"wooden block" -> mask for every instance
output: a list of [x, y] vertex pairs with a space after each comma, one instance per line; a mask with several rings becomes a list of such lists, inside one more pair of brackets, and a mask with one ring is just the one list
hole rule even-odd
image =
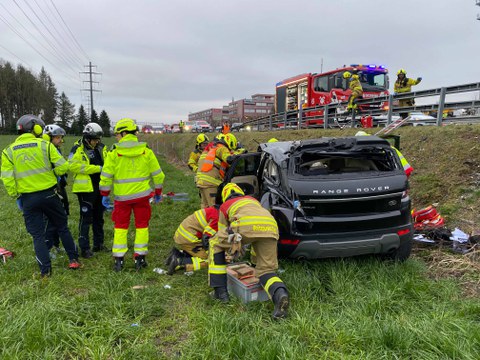
[[254, 269], [248, 266], [246, 266], [242, 268], [236, 270], [238, 274], [242, 277], [249, 275], [253, 275], [254, 273]]
[[259, 279], [257, 277], [253, 276], [240, 280], [246, 285], [253, 285], [258, 283], [259, 281]]

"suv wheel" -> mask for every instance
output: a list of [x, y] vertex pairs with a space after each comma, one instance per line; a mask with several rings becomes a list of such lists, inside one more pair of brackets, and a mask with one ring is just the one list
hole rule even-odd
[[382, 257], [387, 260], [392, 260], [402, 262], [406, 261], [409, 257], [411, 252], [413, 243], [413, 239], [411, 237], [409, 240], [405, 241], [402, 243], [400, 245], [397, 249], [392, 252], [383, 255]]

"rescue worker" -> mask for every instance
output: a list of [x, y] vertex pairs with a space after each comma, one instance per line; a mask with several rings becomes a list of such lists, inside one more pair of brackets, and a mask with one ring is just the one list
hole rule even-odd
[[222, 182], [229, 165], [228, 161], [232, 161], [232, 151], [236, 150], [238, 143], [236, 138], [231, 132], [226, 135], [221, 134], [216, 137], [216, 141], [207, 147], [199, 158], [196, 179], [196, 185], [200, 192], [202, 208], [209, 207], [214, 205], [218, 187]]
[[245, 195], [242, 189], [237, 184], [229, 183], [222, 190], [221, 195], [223, 203], [220, 208], [218, 227], [218, 232], [210, 241], [209, 264], [209, 285], [215, 289], [211, 296], [222, 302], [229, 302], [229, 296], [227, 288], [226, 253], [234, 257], [239, 253], [243, 245], [252, 244], [256, 254], [256, 260], [255, 275], [274, 304], [274, 310], [271, 316], [275, 319], [286, 318], [289, 304], [288, 292], [285, 285], [275, 272], [278, 268], [277, 253], [277, 243], [279, 235], [277, 223], [269, 211], [262, 207], [256, 199]]
[[[107, 147], [100, 141], [103, 134], [103, 130], [99, 124], [93, 122], [87, 124], [83, 130], [83, 137], [77, 141], [70, 151], [69, 159], [70, 165], [70, 170], [73, 174], [73, 193], [77, 194], [80, 209], [79, 230], [79, 236], [78, 241], [81, 252], [81, 256], [85, 258], [91, 258], [94, 252], [104, 251], [108, 249], [104, 246], [104, 219], [103, 217], [105, 209], [102, 203], [102, 197], [99, 189], [100, 175], [105, 158], [107, 154]], [[90, 247], [89, 232], [91, 226], [93, 233], [93, 248]]]
[[195, 173], [197, 172], [198, 168], [198, 161], [203, 151], [208, 144], [209, 142], [209, 138], [204, 134], [202, 133], [197, 136], [196, 140], [196, 144], [195, 148], [191, 153], [189, 157], [188, 163], [187, 163], [189, 168]]
[[[392, 145], [391, 146], [396, 152], [401, 162], [403, 168], [407, 176], [408, 178], [414, 170], [413, 168], [408, 162], [401, 152], [396, 148]], [[354, 135], [357, 136], [371, 136], [371, 135], [364, 131], [359, 131]]]
[[68, 171], [68, 163], [58, 152], [54, 145], [41, 138], [45, 123], [36, 116], [29, 114], [21, 117], [17, 122], [16, 127], [20, 136], [2, 152], [1, 177], [8, 194], [12, 197], [17, 198], [17, 205], [23, 213], [26, 228], [32, 237], [37, 261], [39, 265], [41, 277], [50, 276], [52, 271], [49, 251], [45, 239], [45, 216], [57, 228], [60, 238], [69, 258], [69, 269], [76, 269], [80, 267], [77, 249], [67, 224], [67, 215], [60, 199], [56, 192], [57, 178]]
[[[100, 177], [100, 192], [103, 197], [102, 204], [107, 208], [111, 206], [109, 196], [113, 186], [114, 202], [112, 217], [114, 224], [114, 235], [112, 252], [114, 259], [114, 270], [118, 272], [122, 270], [124, 263], [124, 257], [128, 249], [127, 238], [131, 212], [134, 212], [135, 226], [134, 257], [136, 270], [146, 267], [147, 263], [145, 258], [148, 252], [149, 232], [148, 226], [151, 215], [151, 208], [149, 200], [153, 196], [154, 202], [159, 203], [162, 198], [162, 186], [165, 176], [153, 151], [147, 147], [146, 143], [137, 141], [138, 128], [134, 121], [128, 117], [118, 121], [114, 128], [114, 134], [119, 141], [107, 155]], [[150, 185], [150, 180], [154, 184], [154, 190]]]
[[183, 120], [180, 120], [179, 125], [180, 134], [181, 133], [185, 132], [184, 131], [185, 124]]
[[359, 79], [359, 76], [357, 74], [353, 74], [353, 76], [350, 72], [346, 71], [343, 74], [343, 78], [347, 80], [348, 81], [349, 79], [349, 89], [351, 90], [351, 94], [348, 101], [347, 109], [347, 113], [353, 111], [357, 109], [356, 99], [361, 98], [363, 94], [363, 89]]
[[[44, 127], [42, 138], [45, 140], [52, 143], [55, 147], [62, 157], [61, 148], [64, 142], [64, 137], [66, 133], [64, 129], [57, 125], [51, 124]], [[45, 219], [46, 222], [45, 239], [49, 250], [55, 249], [56, 253], [60, 251], [60, 238], [57, 229], [53, 223], [46, 218]], [[57, 176], [57, 184], [56, 189], [62, 203], [67, 216], [70, 214], [69, 209], [69, 202], [66, 189], [67, 181], [67, 174]]]
[[208, 259], [209, 239], [214, 236], [218, 229], [219, 205], [213, 206], [198, 210], [184, 219], [177, 229], [174, 236], [175, 244], [183, 251], [179, 251], [175, 246], [171, 252], [166, 263], [168, 270], [167, 274], [172, 275], [176, 270], [184, 268], [188, 271], [196, 271], [208, 267]]
[[229, 133], [230, 133], [230, 124], [227, 122], [225, 122], [222, 126], [222, 133], [225, 135]]
[[[394, 85], [394, 93], [397, 94], [401, 93], [412, 92], [411, 87], [420, 83], [423, 78], [419, 77], [415, 80], [416, 79], [406, 78], [406, 72], [403, 68], [397, 71], [397, 79]], [[413, 98], [409, 98], [405, 99], [399, 99], [399, 107], [410, 107], [415, 105], [415, 102]], [[408, 115], [408, 113], [400, 113], [401, 118], [406, 118]]]

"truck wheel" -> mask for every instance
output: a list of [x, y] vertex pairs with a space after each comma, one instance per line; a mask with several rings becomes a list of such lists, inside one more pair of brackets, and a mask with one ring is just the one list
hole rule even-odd
[[406, 241], [400, 244], [400, 245], [397, 249], [393, 251], [383, 255], [383, 258], [387, 260], [392, 260], [401, 262], [406, 261], [409, 257], [412, 249], [413, 241], [412, 237], [411, 237]]

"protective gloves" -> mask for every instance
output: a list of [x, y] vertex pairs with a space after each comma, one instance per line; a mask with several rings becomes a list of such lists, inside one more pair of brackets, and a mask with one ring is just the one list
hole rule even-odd
[[18, 208], [22, 213], [23, 211], [23, 205], [22, 200], [19, 196], [19, 198], [17, 198], [16, 203]]
[[110, 202], [110, 198], [107, 196], [103, 196], [102, 199], [102, 205], [105, 207], [106, 211], [110, 211], [113, 210], [113, 206]]
[[202, 247], [206, 250], [210, 249], [209, 248], [209, 244], [210, 236], [207, 234], [203, 234], [202, 237]]
[[158, 194], [154, 195], [154, 203], [157, 204], [161, 202], [163, 198], [162, 195], [156, 195]]

